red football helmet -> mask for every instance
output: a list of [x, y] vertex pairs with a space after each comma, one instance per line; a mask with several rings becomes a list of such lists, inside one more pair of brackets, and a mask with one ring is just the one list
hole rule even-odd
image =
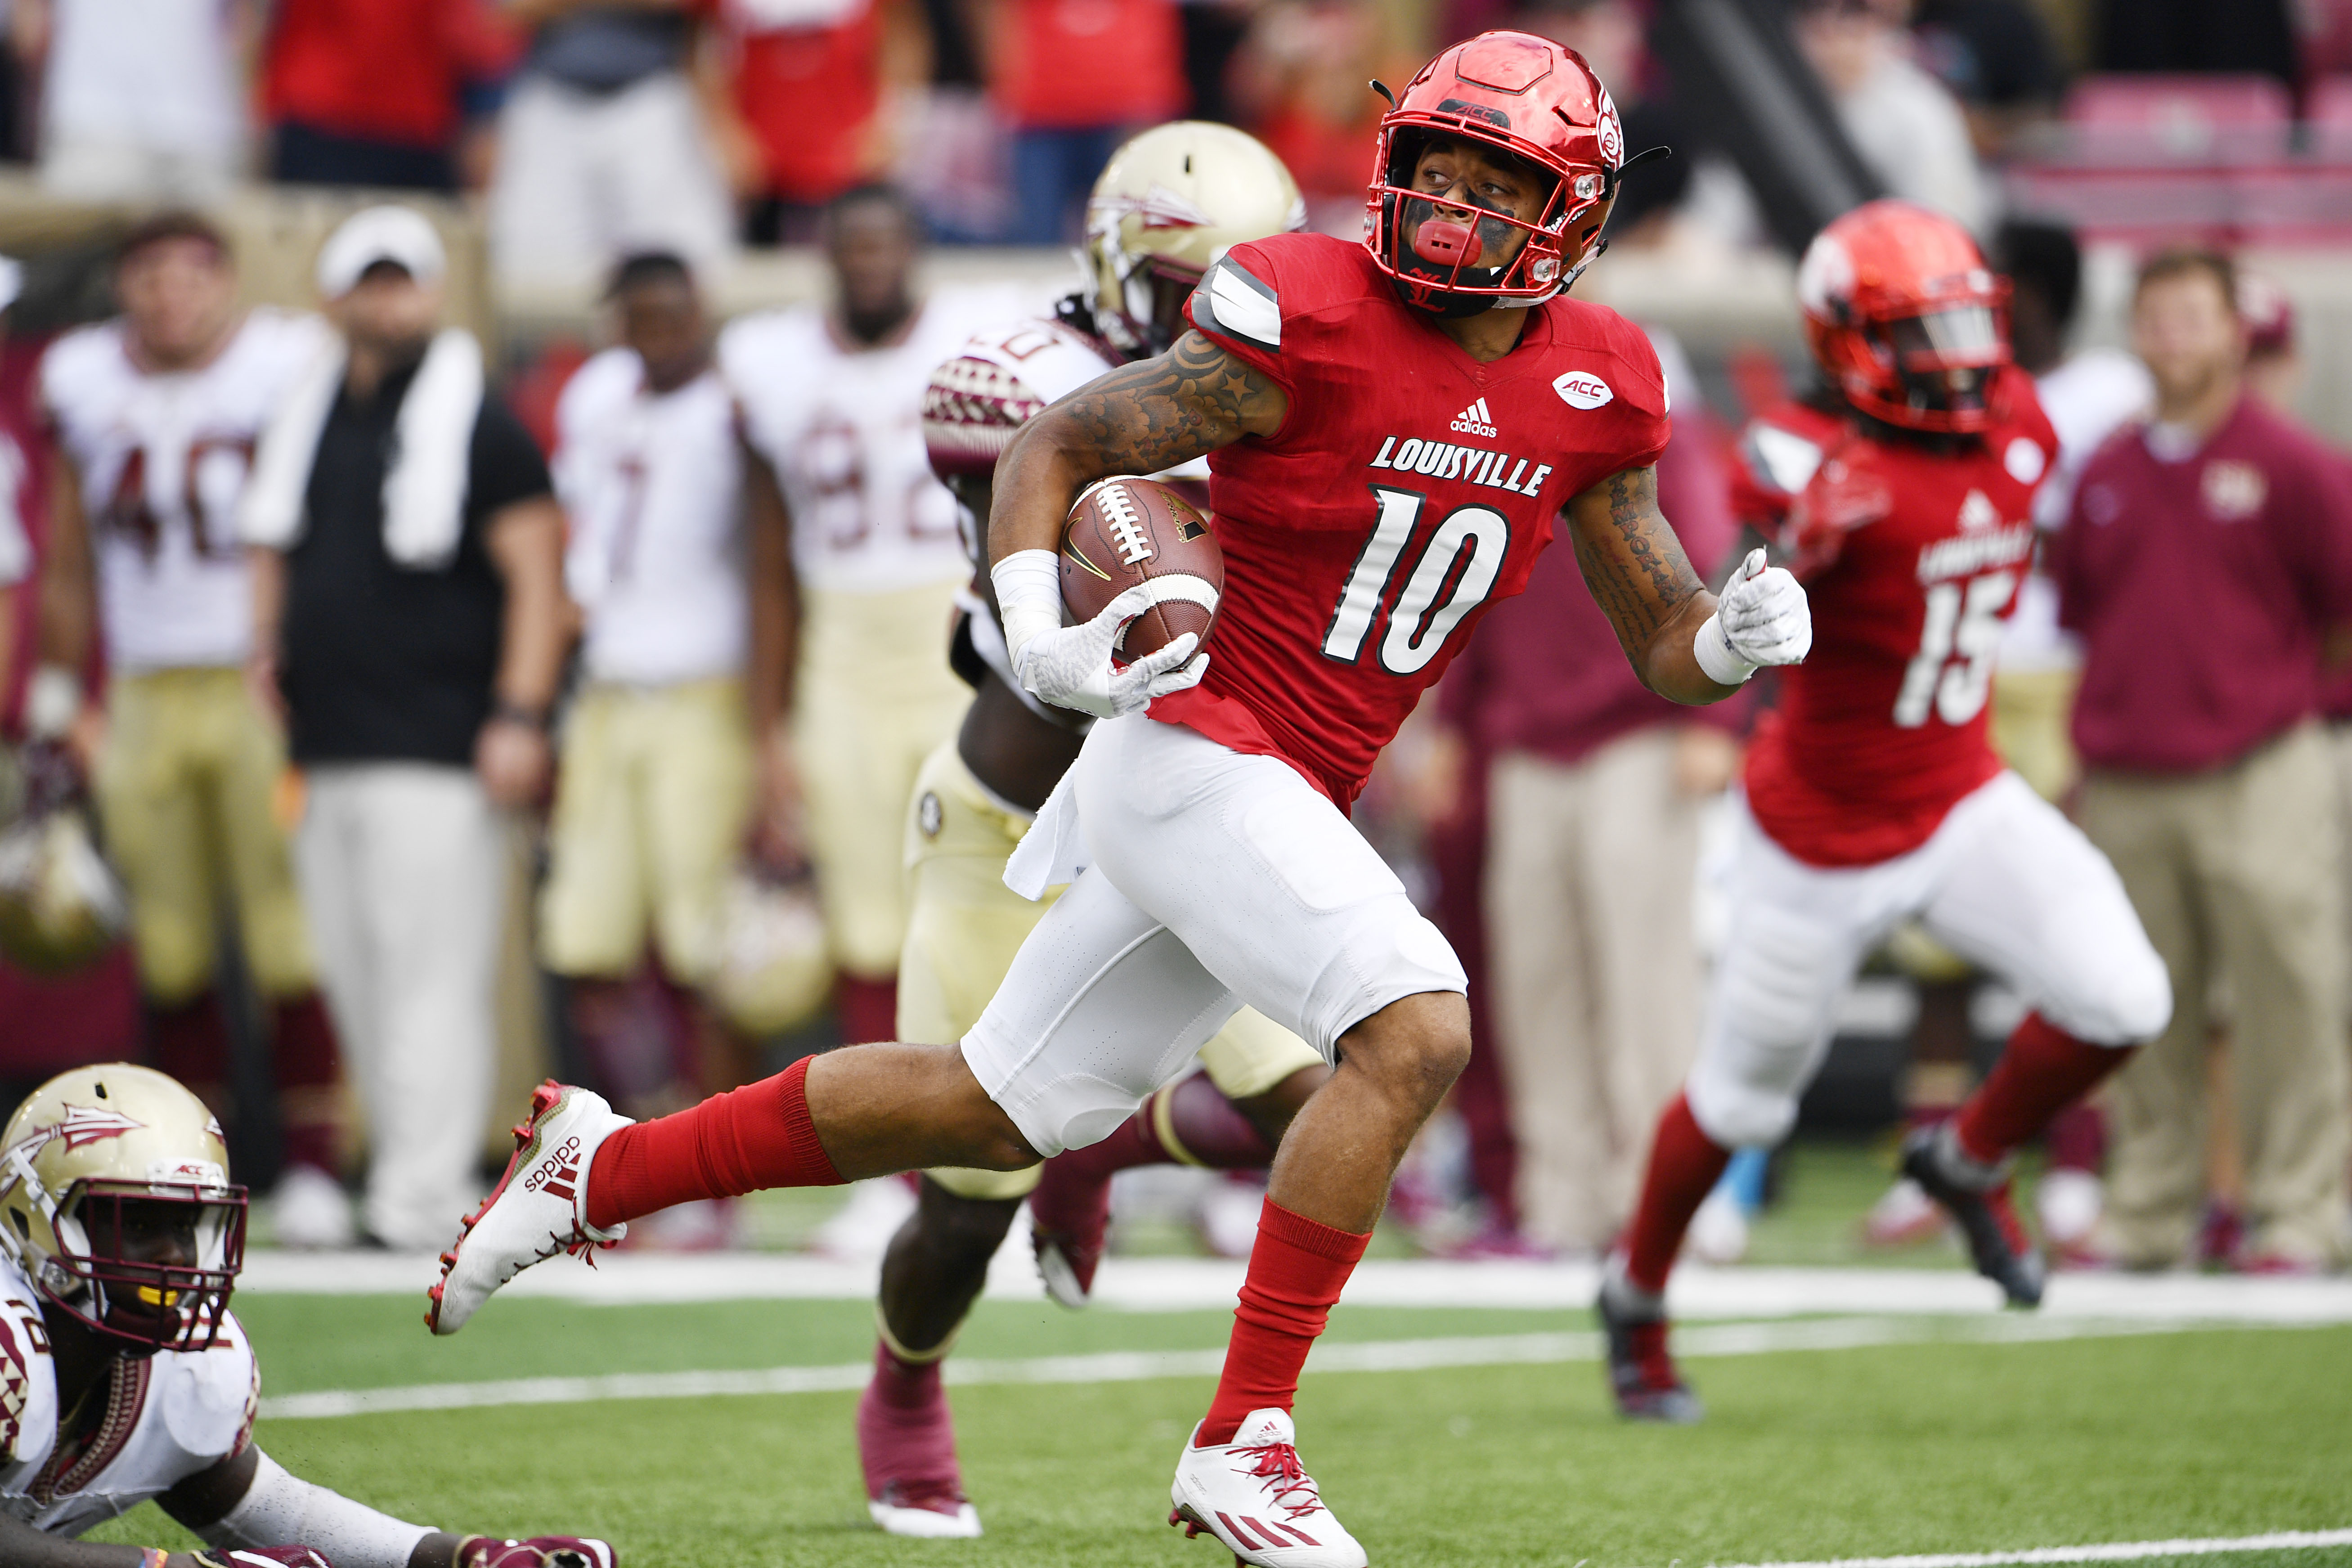
[[[1484, 34], [1443, 52], [1414, 77], [1380, 123], [1365, 239], [1376, 266], [1404, 287], [1412, 304], [1443, 315], [1472, 314], [1499, 303], [1537, 304], [1570, 285], [1597, 252], [1596, 242], [1625, 161], [1622, 124], [1605, 89], [1579, 55], [1546, 38], [1502, 30]], [[1466, 207], [1443, 204], [1411, 186], [1423, 147], [1434, 136], [1468, 139], [1507, 152], [1553, 179], [1537, 221], [1528, 222], [1480, 206], [1474, 223], [1459, 221]], [[1503, 266], [1480, 265], [1482, 258], [1508, 251], [1516, 230], [1524, 240]]]
[[1904, 202], [1885, 198], [1856, 208], [1828, 225], [1811, 243], [1799, 267], [1797, 282], [1809, 344], [1822, 367], [1853, 407], [1890, 424], [1934, 433], [1975, 433], [1987, 429], [1994, 417], [1989, 397], [1998, 368], [2010, 363], [2007, 280], [1991, 272], [1967, 230], [1940, 214]]

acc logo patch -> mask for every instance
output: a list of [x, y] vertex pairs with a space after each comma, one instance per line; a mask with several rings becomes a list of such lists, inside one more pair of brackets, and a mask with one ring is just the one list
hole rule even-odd
[[1551, 384], [1553, 388], [1570, 406], [1583, 410], [1596, 410], [1613, 400], [1613, 391], [1605, 381], [1591, 374], [1571, 372], [1556, 378]]
[[2267, 479], [2261, 468], [2244, 461], [2222, 459], [2209, 463], [2202, 472], [2200, 489], [2206, 507], [2219, 520], [2229, 521], [2243, 521], [2261, 510], [2267, 496]]

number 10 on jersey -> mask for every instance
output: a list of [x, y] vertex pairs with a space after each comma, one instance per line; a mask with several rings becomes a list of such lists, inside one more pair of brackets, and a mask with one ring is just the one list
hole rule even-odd
[[[1456, 626], [1491, 594], [1509, 549], [1509, 521], [1493, 508], [1473, 504], [1458, 508], [1443, 518], [1414, 562], [1387, 617], [1387, 628], [1378, 646], [1378, 662], [1389, 674], [1412, 675], [1431, 663]], [[1402, 556], [1414, 533], [1428, 497], [1417, 492], [1373, 485], [1378, 511], [1374, 528], [1347, 581], [1322, 644], [1325, 657], [1351, 665], [1360, 660]]]

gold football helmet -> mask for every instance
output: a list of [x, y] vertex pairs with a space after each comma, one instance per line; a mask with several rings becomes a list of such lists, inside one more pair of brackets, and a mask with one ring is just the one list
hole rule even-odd
[[133, 1352], [202, 1351], [218, 1342], [229, 1297], [243, 1260], [247, 1200], [246, 1189], [229, 1184], [221, 1127], [205, 1104], [173, 1079], [147, 1068], [113, 1063], [72, 1069], [47, 1081], [17, 1108], [0, 1140], [0, 1247], [46, 1299], [101, 1336]]
[[1203, 274], [1234, 244], [1306, 227], [1307, 211], [1300, 191], [1282, 161], [1256, 139], [1229, 125], [1190, 121], [1167, 123], [1134, 136], [1115, 153], [1094, 186], [1087, 208], [1085, 253], [1093, 320], [1101, 335], [1130, 360], [1163, 352], [1183, 330], [1182, 305]]

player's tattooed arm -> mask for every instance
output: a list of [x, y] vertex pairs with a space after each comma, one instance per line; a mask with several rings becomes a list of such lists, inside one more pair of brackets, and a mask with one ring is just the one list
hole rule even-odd
[[1696, 631], [1714, 612], [1717, 601], [1698, 577], [1673, 529], [1658, 510], [1654, 468], [1621, 471], [1572, 499], [1568, 509], [1570, 531], [1580, 568], [1596, 603], [1609, 618], [1635, 672], [1649, 689], [1675, 701], [1696, 704], [1716, 701], [1738, 689], [1717, 684], [1700, 668], [1693, 650]]
[[1033, 417], [1015, 437], [997, 464], [988, 532], [991, 563], [1022, 549], [1058, 550], [1061, 525], [1079, 490], [1097, 479], [1122, 474], [1149, 474], [1172, 468], [1250, 436], [1269, 436], [1279, 430], [1288, 412], [1286, 395], [1279, 384], [1196, 331], [1186, 331], [1167, 353], [1112, 371]]

